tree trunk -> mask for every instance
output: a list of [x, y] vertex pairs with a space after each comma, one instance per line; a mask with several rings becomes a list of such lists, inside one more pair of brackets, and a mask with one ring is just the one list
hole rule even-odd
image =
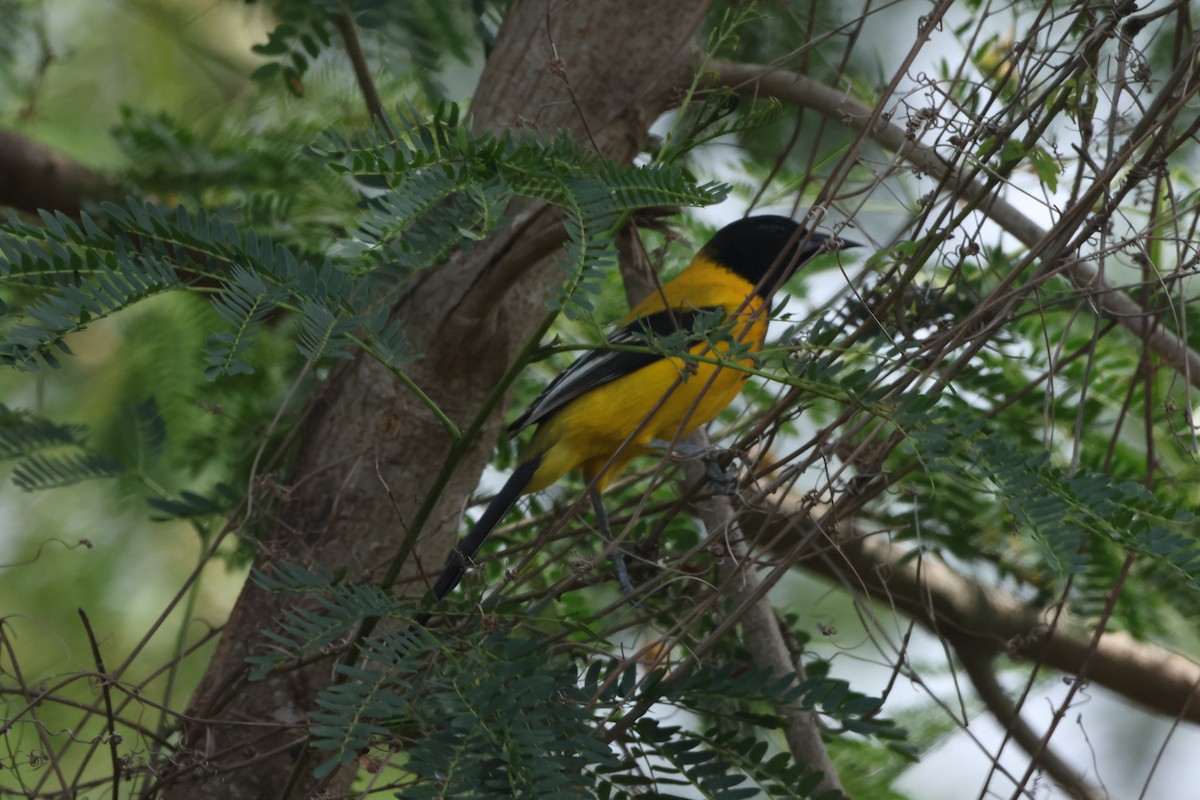
[[[674, 89], [691, 81], [695, 38], [708, 4], [706, 0], [610, 0], [570, 3], [527, 0], [514, 5], [504, 23], [472, 104], [472, 121], [477, 130], [532, 126], [549, 131], [567, 127], [584, 144], [615, 160], [628, 161], [645, 145], [649, 124], [670, 105]], [[299, 439], [302, 445], [255, 563], [260, 571], [281, 560], [345, 571], [348, 581], [374, 581], [403, 545], [413, 519], [452, 447], [446, 431], [419, 398], [376, 362], [360, 357], [325, 385]], [[424, 273], [394, 310], [420, 360], [408, 365], [408, 375], [460, 427], [469, 423], [544, 315], [547, 291], [560, 275], [549, 259], [564, 237], [556, 211], [519, 202], [510, 212], [513, 223], [467, 254]], [[330, 681], [330, 664], [321, 663], [246, 682], [245, 659], [263, 646], [262, 630], [274, 624], [288, 600], [246, 584], [226, 626], [218, 650], [190, 704], [175, 775], [168, 780], [167, 798], [261, 799], [279, 796], [303, 751], [304, 725], [317, 694]], [[463, 510], [489, 458], [502, 421], [498, 408], [445, 484], [401, 574], [397, 592], [421, 596], [458, 535]], [[312, 765], [292, 797], [308, 796]]]

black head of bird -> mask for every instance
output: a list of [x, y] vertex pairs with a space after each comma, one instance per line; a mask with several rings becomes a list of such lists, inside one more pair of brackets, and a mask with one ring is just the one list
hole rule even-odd
[[798, 267], [820, 252], [858, 246], [854, 243], [816, 232], [809, 232], [791, 218], [778, 215], [761, 215], [740, 219], [721, 228], [701, 250], [713, 262], [727, 266], [758, 288], [758, 293], [765, 296], [788, 280]]

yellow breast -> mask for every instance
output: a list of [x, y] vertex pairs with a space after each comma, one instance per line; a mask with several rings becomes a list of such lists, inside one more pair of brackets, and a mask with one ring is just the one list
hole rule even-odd
[[[526, 491], [535, 491], [550, 485], [572, 469], [580, 468], [588, 481], [601, 474], [600, 488], [634, 457], [644, 452], [651, 441], [676, 441], [715, 418], [740, 392], [748, 376], [744, 370], [754, 364], [748, 356], [730, 362], [725, 356], [731, 346], [731, 341], [696, 344], [688, 351], [703, 360], [688, 360], [678, 357], [664, 358], [587, 393], [564, 406], [540, 426], [528, 450], [542, 453], [542, 463]], [[760, 350], [768, 328], [759, 300], [737, 315], [731, 338], [738, 342], [737, 350]]]

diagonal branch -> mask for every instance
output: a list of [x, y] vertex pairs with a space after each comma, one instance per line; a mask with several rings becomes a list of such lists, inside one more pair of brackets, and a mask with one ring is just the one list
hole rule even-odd
[[[966, 642], [993, 653], [1004, 652], [1016, 660], [1037, 660], [1064, 673], [1076, 674], [1091, 647], [1091, 637], [1079, 620], [1065, 613], [1051, 630], [1042, 612], [1016, 595], [965, 577], [928, 553], [913, 559], [909, 550], [891, 543], [882, 535], [867, 535], [845, 522], [834, 535], [835, 552], [805, 559], [803, 567], [848, 589], [904, 613], [959, 648]], [[1137, 641], [1125, 632], [1106, 632], [1101, 636], [1087, 666], [1087, 679], [1160, 714], [1200, 723], [1200, 664], [1155, 644]], [[778, 539], [786, 550], [808, 526], [796, 522], [808, 518], [799, 500], [789, 499], [772, 512], [744, 509], [738, 514], [744, 530], [752, 540], [766, 542]]]
[[366, 60], [354, 20], [349, 13], [332, 14], [332, 20], [342, 36], [345, 50], [351, 63], [368, 112], [377, 123], [386, 127], [387, 121], [383, 111], [382, 102], [371, 73], [370, 67]]
[[[875, 119], [869, 133], [876, 142], [900, 156], [922, 171], [943, 181], [944, 187], [977, 206], [1005, 230], [1031, 249], [1043, 246], [1053, 234], [1060, 241], [1063, 231], [1046, 231], [997, 194], [988, 193], [982, 181], [967, 178], [931, 148], [910, 138], [903, 128], [879, 118], [866, 106], [852, 99], [845, 93], [798, 74], [768, 66], [718, 61], [710, 62], [719, 84], [748, 95], [769, 95], [790, 103], [811, 108], [856, 130], [863, 130]], [[1064, 267], [1065, 273], [1074, 285], [1092, 299], [1100, 312], [1128, 329], [1192, 385], [1200, 388], [1200, 354], [1191, 349], [1183, 339], [1168, 329], [1150, 312], [1124, 292], [1109, 285], [1092, 264], [1078, 258], [1069, 258]], [[1092, 197], [1089, 193], [1076, 206], [1090, 209]], [[1186, 97], [1172, 98], [1172, 102], [1183, 102]], [[1095, 185], [1101, 189], [1106, 182], [1097, 180]], [[1188, 91], [1200, 91], [1199, 82]], [[1158, 158], [1151, 147], [1150, 159]]]
[[[762, 585], [740, 521], [727, 497], [715, 496], [698, 504], [697, 514], [710, 534], [719, 535], [729, 552], [719, 565], [723, 587], [732, 597], [744, 643], [757, 666], [769, 669], [776, 676], [794, 673], [797, 681], [805, 681], [805, 671], [797, 655], [790, 652], [774, 609], [766, 595], [767, 586]], [[823, 775], [819, 788], [823, 791], [836, 791], [846, 795], [824, 743], [815, 712], [804, 709], [798, 698], [793, 704], [775, 706], [775, 711], [783, 722], [785, 739], [794, 760]], [[704, 479], [704, 469], [700, 462], [690, 461], [685, 468], [690, 482], [694, 484]]]
[[55, 150], [12, 131], [0, 130], [0, 205], [10, 206], [20, 211], [32, 213], [40, 209], [58, 211], [76, 217], [88, 202], [119, 198], [119, 192], [107, 176]]
[[994, 652], [971, 641], [955, 642], [952, 638], [951, 643], [959, 657], [965, 671], [981, 700], [1000, 725], [1007, 729], [1022, 748], [1032, 756], [1040, 750], [1036, 763], [1070, 796], [1079, 800], [1103, 800], [1106, 796], [1099, 790], [1085, 782], [1080, 774], [1050, 748], [1042, 748], [1041, 737], [1020, 715], [1019, 711], [998, 680], [993, 664]]

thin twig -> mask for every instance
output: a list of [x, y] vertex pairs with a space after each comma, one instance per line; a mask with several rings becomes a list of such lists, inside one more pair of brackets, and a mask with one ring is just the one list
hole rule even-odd
[[[767, 66], [714, 61], [711, 65], [720, 83], [743, 93], [765, 93], [793, 103], [814, 108], [857, 129], [869, 131], [872, 138], [926, 173], [946, 182], [947, 188], [967, 198], [978, 199], [983, 187], [978, 181], [966, 181], [930, 147], [909, 138], [904, 129], [878, 117], [878, 109], [872, 110], [852, 99], [845, 93], [801, 75]], [[1192, 384], [1200, 388], [1200, 355], [1176, 334], [1151, 317], [1144, 308], [1125, 293], [1110, 287], [1090, 264], [1081, 259], [1071, 259], [1064, 267], [1065, 274], [1095, 300], [1099, 309], [1138, 336], [1147, 340], [1154, 351]], [[992, 194], [980, 200], [978, 207], [1011, 234], [1029, 247], [1041, 246], [1050, 234], [1001, 197]], [[1174, 99], [1164, 92], [1162, 104], [1176, 106], [1200, 90], [1200, 83], [1192, 83], [1185, 95]], [[1158, 107], [1147, 114], [1145, 125], [1163, 116], [1167, 110]], [[1078, 206], [1090, 209], [1093, 198], [1087, 197]], [[1114, 170], [1128, 167], [1122, 158], [1114, 166]], [[1097, 180], [1097, 187], [1107, 186], [1106, 181]]]
[[112, 768], [112, 797], [118, 799], [121, 780], [121, 763], [118, 748], [120, 740], [115, 728], [115, 717], [112, 704], [110, 689], [110, 683], [98, 643], [86, 612], [81, 606], [77, 611], [85, 630], [97, 670], [101, 676], [100, 687], [106, 710], [106, 721], [108, 732], [108, 743], [110, 752]]
[[342, 36], [346, 53], [350, 60], [368, 112], [384, 129], [391, 132], [382, 107], [382, 102], [364, 54], [354, 21], [348, 13], [332, 14], [332, 19]]
[[[950, 641], [979, 697], [996, 720], [1009, 731], [1017, 742], [1032, 757], [1039, 750], [1040, 738], [1029, 724], [1025, 721], [997, 678], [993, 663], [994, 651], [990, 648], [981, 647], [977, 641], [959, 638]], [[1078, 800], [1106, 800], [1106, 795], [1084, 781], [1078, 770], [1074, 769], [1055, 752], [1047, 748], [1035, 760], [1036, 766], [1044, 769], [1065, 792]]]

